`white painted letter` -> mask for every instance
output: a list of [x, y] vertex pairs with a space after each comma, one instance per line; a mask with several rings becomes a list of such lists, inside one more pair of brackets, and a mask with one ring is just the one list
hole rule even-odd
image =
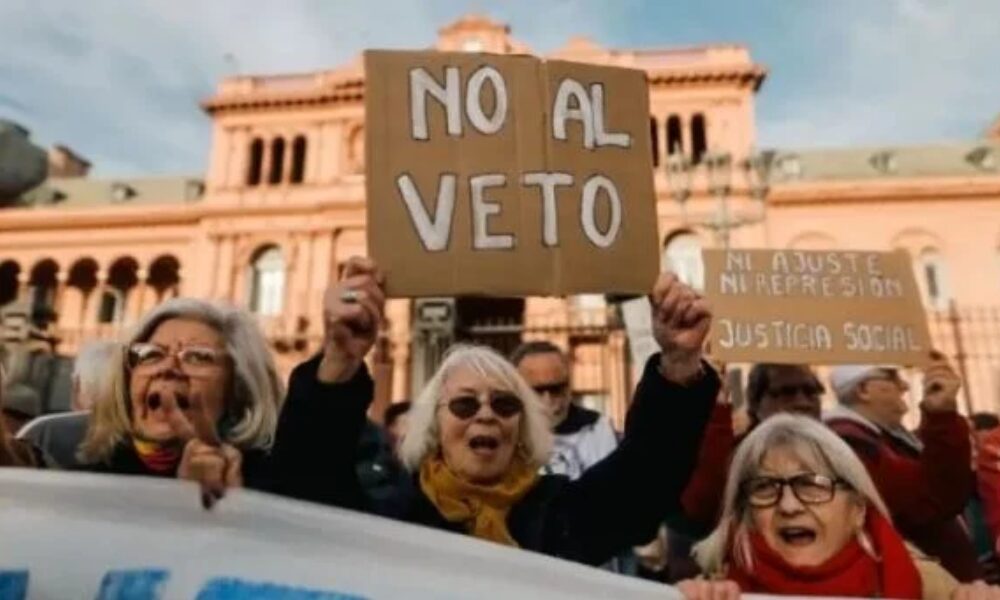
[[[508, 100], [505, 82], [501, 74], [491, 66], [484, 66], [477, 70], [468, 81], [466, 95], [466, 112], [471, 123], [479, 131], [484, 134], [495, 134], [503, 127], [508, 107]], [[488, 79], [492, 84], [496, 99], [493, 115], [488, 118], [484, 115], [481, 103], [481, 92], [483, 84]]]
[[[621, 202], [616, 188], [613, 182], [605, 176], [599, 175], [594, 175], [585, 183], [582, 193], [581, 221], [584, 232], [591, 242], [602, 248], [607, 248], [613, 244], [620, 230], [622, 216]], [[610, 223], [606, 232], [602, 234], [597, 228], [595, 207], [598, 189], [604, 189], [609, 202], [611, 213]]]
[[473, 239], [473, 248], [477, 250], [510, 249], [514, 248], [514, 236], [510, 234], [490, 234], [488, 228], [488, 220], [491, 215], [495, 215], [501, 213], [501, 206], [495, 202], [488, 202], [484, 197], [484, 189], [492, 187], [501, 187], [506, 185], [506, 176], [502, 174], [489, 174], [470, 177], [472, 211], [474, 224]]
[[543, 245], [547, 247], [554, 247], [558, 245], [558, 222], [556, 198], [556, 187], [572, 185], [573, 177], [568, 173], [536, 172], [530, 172], [523, 175], [522, 181], [524, 185], [537, 185], [541, 188], [543, 209], [542, 218], [542, 235]]
[[397, 180], [397, 185], [422, 244], [427, 251], [432, 252], [446, 250], [449, 241], [456, 196], [456, 176], [452, 174], [441, 174], [437, 202], [433, 222], [430, 218], [413, 181], [408, 174], [402, 174]]
[[627, 133], [609, 133], [605, 131], [604, 94], [604, 89], [603, 84], [596, 83], [591, 85], [591, 91], [594, 120], [594, 128], [597, 147], [608, 146], [616, 146], [624, 148], [630, 148], [632, 144], [632, 137]]
[[428, 122], [426, 111], [426, 98], [428, 94], [443, 104], [446, 113], [447, 129], [448, 135], [455, 136], [461, 135], [461, 119], [459, 71], [458, 67], [446, 67], [445, 72], [445, 86], [440, 85], [424, 68], [410, 69], [410, 113], [413, 139], [424, 140], [429, 139]]
[[[573, 79], [564, 79], [560, 85], [554, 103], [552, 117], [554, 139], [567, 141], [566, 122], [569, 118], [580, 121], [583, 127], [584, 135], [584, 147], [591, 150], [594, 146], [593, 111], [590, 99], [582, 85]], [[571, 98], [575, 99], [576, 108], [570, 108], [569, 103]]]

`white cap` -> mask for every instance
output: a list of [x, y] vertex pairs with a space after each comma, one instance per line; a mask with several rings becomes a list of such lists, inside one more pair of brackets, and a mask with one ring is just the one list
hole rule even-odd
[[830, 383], [839, 401], [843, 401], [845, 397], [851, 393], [859, 384], [868, 379], [879, 374], [884, 367], [874, 365], [842, 365], [832, 369], [830, 373]]

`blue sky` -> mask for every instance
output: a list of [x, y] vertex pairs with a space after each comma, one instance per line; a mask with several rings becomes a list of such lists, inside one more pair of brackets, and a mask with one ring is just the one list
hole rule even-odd
[[490, 2], [466, 0], [211, 0], [137, 1], [121, 0], [3, 0], [0, 4], [0, 118], [14, 119], [30, 129], [37, 144], [67, 143], [93, 161], [100, 176], [203, 172], [210, 140], [209, 122], [197, 106], [226, 74], [284, 72], [328, 68], [351, 59], [364, 47], [424, 47], [433, 43], [438, 27], [468, 12], [480, 12], [511, 24], [513, 35], [540, 53], [559, 47], [572, 35], [585, 35], [607, 46], [652, 48], [721, 42], [743, 42], [770, 72], [757, 102], [758, 143], [767, 147], [834, 146], [909, 143], [978, 137], [1000, 110], [1000, 0], [515, 0]]

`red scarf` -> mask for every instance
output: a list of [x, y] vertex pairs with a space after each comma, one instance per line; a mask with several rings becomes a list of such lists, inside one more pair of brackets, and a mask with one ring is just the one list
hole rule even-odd
[[770, 548], [759, 533], [752, 533], [750, 537], [753, 559], [753, 569], [748, 571], [736, 565], [731, 550], [729, 558], [730, 566], [726, 577], [736, 582], [743, 592], [790, 595], [857, 597], [879, 597], [901, 599], [921, 599], [922, 585], [918, 571], [902, 539], [885, 517], [870, 506], [865, 527], [880, 560], [868, 555], [855, 538], [839, 552], [820, 566], [800, 567], [790, 565]]
[[168, 474], [173, 472], [177, 467], [182, 455], [182, 449], [176, 442], [170, 443], [164, 443], [142, 440], [133, 436], [133, 446], [140, 461], [152, 472], [158, 474]]

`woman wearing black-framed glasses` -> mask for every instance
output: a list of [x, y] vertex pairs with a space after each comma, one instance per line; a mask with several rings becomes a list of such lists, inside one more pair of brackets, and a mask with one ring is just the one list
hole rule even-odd
[[720, 522], [710, 536], [694, 548], [700, 567], [715, 580], [686, 580], [677, 585], [688, 599], [729, 599], [745, 593], [815, 596], [912, 598], [997, 598], [999, 590], [981, 584], [961, 586], [942, 568], [907, 545], [893, 526], [885, 505], [864, 465], [845, 442], [815, 419], [789, 414], [772, 416], [748, 435], [734, 455], [728, 477]]

